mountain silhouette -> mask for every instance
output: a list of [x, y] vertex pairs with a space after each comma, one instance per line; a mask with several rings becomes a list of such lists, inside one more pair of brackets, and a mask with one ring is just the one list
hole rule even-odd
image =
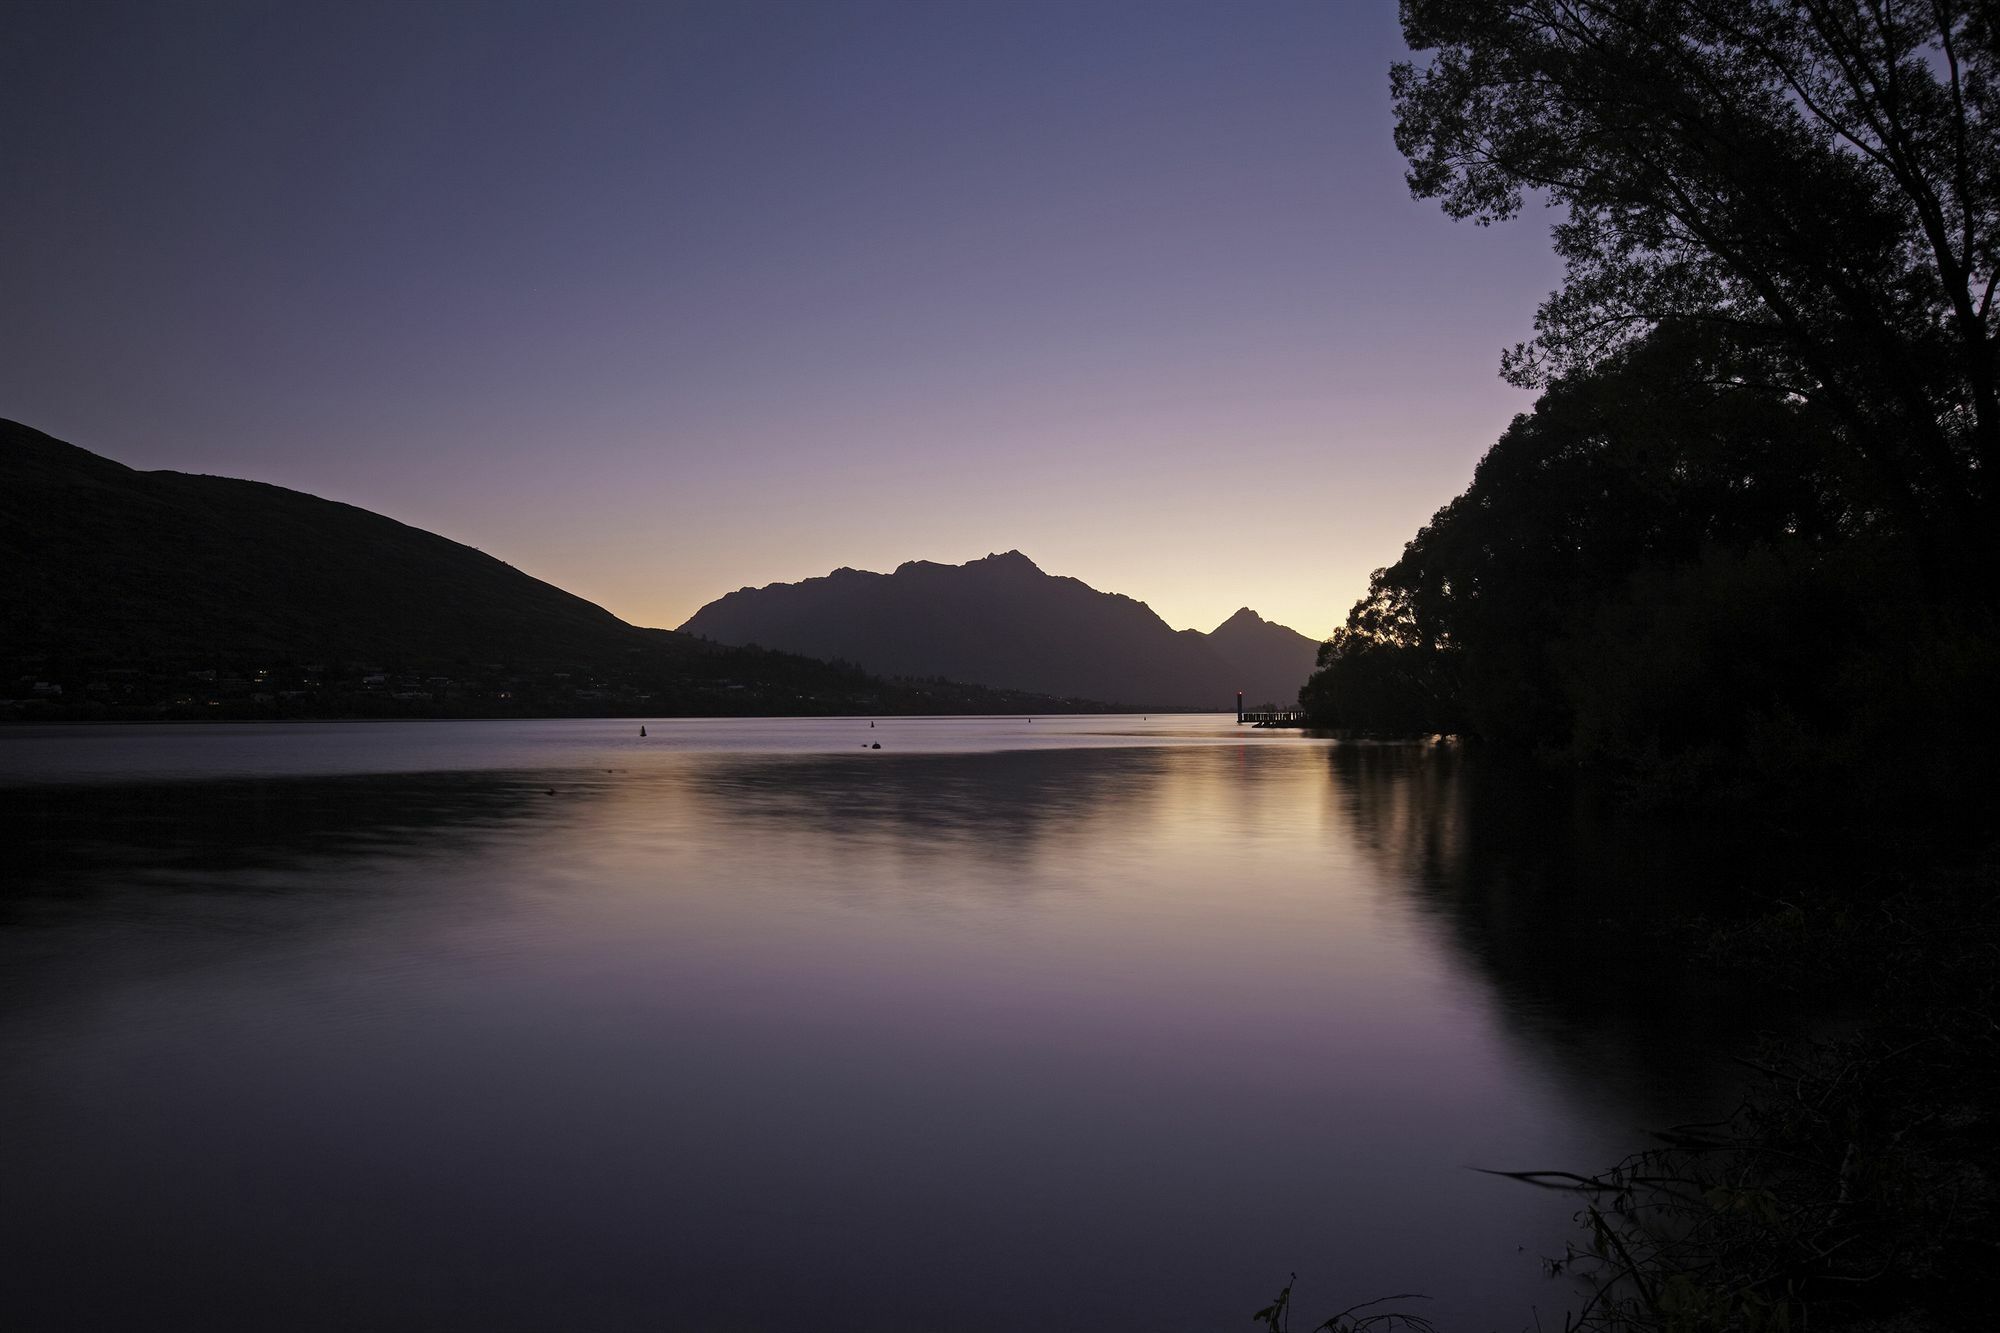
[[1243, 607], [1206, 636], [1209, 646], [1235, 670], [1238, 687], [1244, 690], [1247, 701], [1297, 705], [1299, 690], [1315, 669], [1319, 642], [1286, 626], [1267, 621], [1250, 608]]
[[1020, 551], [1009, 551], [955, 566], [912, 560], [888, 575], [845, 568], [797, 583], [740, 589], [706, 605], [679, 628], [726, 645], [753, 644], [855, 663], [870, 671], [910, 677], [942, 676], [998, 687], [1156, 707], [1228, 708], [1241, 688], [1249, 702], [1293, 702], [1313, 666], [1314, 642], [1245, 610], [1211, 635], [1171, 629], [1146, 603], [1044, 572]]
[[[253, 481], [130, 468], [15, 422], [0, 419], [0, 694], [9, 678], [68, 709], [83, 695], [152, 703], [200, 705], [205, 682], [260, 677], [277, 664], [324, 664], [297, 670], [301, 711], [388, 707], [335, 694], [339, 674], [394, 691], [396, 672], [438, 671], [395, 696], [405, 711], [435, 704], [432, 678], [464, 709], [489, 711], [753, 713], [1050, 711], [1055, 702], [940, 682], [918, 687], [870, 679], [858, 670], [775, 651], [728, 648], [669, 631], [643, 628], [470, 547], [356, 507]], [[249, 715], [256, 700], [222, 698], [216, 716]], [[466, 689], [469, 676], [490, 683], [484, 696]]]

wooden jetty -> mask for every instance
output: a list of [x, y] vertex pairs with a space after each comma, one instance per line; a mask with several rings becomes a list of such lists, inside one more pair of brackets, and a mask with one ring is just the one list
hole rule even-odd
[[1301, 727], [1307, 725], [1307, 716], [1303, 709], [1255, 709], [1239, 711], [1238, 723], [1262, 727]]
[[1307, 725], [1307, 718], [1304, 709], [1271, 707], [1245, 709], [1244, 692], [1238, 691], [1236, 697], [1237, 721], [1239, 725], [1247, 724], [1260, 727], [1299, 727]]

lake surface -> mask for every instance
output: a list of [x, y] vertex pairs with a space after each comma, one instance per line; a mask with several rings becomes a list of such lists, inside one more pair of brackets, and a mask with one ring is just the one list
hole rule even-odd
[[1239, 1329], [1295, 1270], [1306, 1324], [1355, 1301], [1414, 1290], [1445, 1329], [1557, 1327], [1572, 1291], [1540, 1270], [1569, 1237], [1572, 1203], [1472, 1168], [1600, 1168], [1721, 1095], [1715, 1057], [1744, 1035], [1733, 1001], [1685, 975], [1651, 919], [1703, 869], [1695, 847], [1622, 829], [1446, 747], [1335, 744], [1208, 717], [685, 721], [581, 721], [18, 728], [0, 732], [0, 1310], [15, 1329]]

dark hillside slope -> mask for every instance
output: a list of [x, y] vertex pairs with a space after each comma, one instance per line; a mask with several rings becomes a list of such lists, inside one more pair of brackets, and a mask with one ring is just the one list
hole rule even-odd
[[602, 609], [463, 545], [361, 509], [263, 483], [172, 472], [138, 472], [14, 422], [0, 421], [0, 566], [0, 624], [7, 651], [110, 658], [173, 658], [218, 653], [271, 653], [301, 659], [507, 660], [526, 663], [594, 659], [639, 647], [648, 636]]
[[674, 715], [1048, 712], [1064, 706], [1048, 698], [940, 682], [905, 685], [790, 653], [724, 647], [667, 631], [634, 627], [600, 608], [469, 547], [358, 508], [252, 481], [131, 469], [12, 421], [0, 424], [0, 718]]

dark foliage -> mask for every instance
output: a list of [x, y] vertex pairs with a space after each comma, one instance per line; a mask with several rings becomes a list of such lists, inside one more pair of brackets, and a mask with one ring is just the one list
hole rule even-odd
[[1961, 4], [1561, 0], [1407, 0], [1405, 33], [1429, 60], [1395, 70], [1399, 131], [1413, 191], [1482, 224], [1514, 215], [1532, 193], [1566, 209], [1555, 236], [1569, 279], [1538, 316], [1538, 338], [1507, 357], [1508, 374], [1545, 392], [1485, 456], [1468, 491], [1439, 511], [1357, 605], [1301, 698], [1323, 725], [1389, 733], [1468, 732], [1606, 770], [1649, 798], [1920, 803], [1963, 796], [1986, 771], [1975, 737], [1997, 720], [1983, 683], [2000, 663], [1992, 468], [2000, 461], [1993, 298], [2000, 231], [2000, 53], [1992, 11]]
[[2000, 1027], [1995, 1024], [1995, 959], [2000, 937], [1991, 869], [1931, 873], [1926, 884], [1865, 885], [1801, 905], [1784, 901], [1756, 918], [1719, 927], [1703, 952], [1709, 963], [1824, 993], [1863, 1017], [1837, 1038], [1772, 1049], [1749, 1064], [1745, 1098], [1734, 1113], [1715, 1123], [1680, 1127], [1609, 1171], [1586, 1176], [1559, 1171], [1505, 1173], [1580, 1197], [1583, 1240], [1549, 1262], [1552, 1273], [1585, 1279], [1590, 1296], [1568, 1326], [1588, 1330], [1961, 1329], [1990, 1325], [1990, 1268], [2000, 1232], [1995, 1193], [2000, 1167], [1994, 1088], [2000, 1085]]
[[1607, 1172], [1508, 1172], [1579, 1196], [1583, 1239], [1549, 1267], [1588, 1284], [1588, 1301], [1564, 1326], [1595, 1330], [1959, 1329], [1991, 1324], [2000, 1073], [1994, 991], [2000, 927], [1991, 869], [1942, 868], [1941, 815], [1988, 839], [2000, 673], [2000, 320], [2000, 9], [1975, 0], [1403, 0], [1405, 36], [1425, 57], [1391, 75], [1412, 192], [1481, 225], [1512, 217], [1534, 196], [1562, 209], [1554, 240], [1568, 273], [1503, 371], [1544, 395], [1488, 452], [1467, 492], [1439, 511], [1357, 604], [1302, 697], [1323, 724], [1383, 732], [1468, 732], [1615, 776], [1648, 801], [1748, 809], [1827, 848], [1853, 842], [1906, 857], [1896, 876], [1794, 866], [1770, 912], [1716, 929], [1703, 954], [1711, 966], [1801, 991], [1843, 1018], [1837, 1035], [1770, 1048], [1733, 1115], [1676, 1131]]
[[1566, 210], [1554, 233], [1568, 281], [1540, 310], [1536, 337], [1507, 360], [1514, 379], [1536, 384], [1591, 368], [1668, 322], [1693, 321], [1729, 336], [1741, 351], [1743, 381], [1815, 405], [1835, 424], [1820, 449], [1866, 473], [1870, 501], [1949, 550], [1961, 543], [1985, 546], [2000, 494], [2000, 368], [1993, 301], [2000, 243], [2000, 23], [1991, 4], [1939, 0], [1404, 0], [1405, 37], [1430, 59], [1394, 69], [1398, 132], [1414, 193], [1439, 199], [1451, 216], [1489, 222], [1514, 215], [1532, 194]]
[[1377, 573], [1301, 698], [1322, 725], [1394, 734], [1466, 732], [1609, 771], [1655, 800], [1861, 802], [1949, 798], [1984, 766], [1984, 731], [1998, 719], [1985, 683], [2000, 666], [2000, 635], [1987, 599], [1928, 579], [1921, 551], [1894, 528], [1871, 522], [1852, 478], [1814, 450], [1829, 426], [1812, 407], [1732, 386], [1715, 374], [1719, 354], [1699, 332], [1672, 327], [1624, 351], [1597, 371], [1558, 382], [1487, 454], [1467, 492], [1440, 510], [1393, 565]]

